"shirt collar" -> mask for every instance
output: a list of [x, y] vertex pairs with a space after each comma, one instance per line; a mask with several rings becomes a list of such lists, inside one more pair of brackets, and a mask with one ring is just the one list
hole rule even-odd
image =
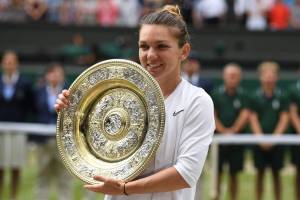
[[4, 74], [2, 76], [2, 81], [6, 84], [12, 84], [12, 85], [16, 84], [17, 80], [18, 82], [19, 76], [19, 72], [15, 72], [11, 77], [11, 79], [8, 75]]

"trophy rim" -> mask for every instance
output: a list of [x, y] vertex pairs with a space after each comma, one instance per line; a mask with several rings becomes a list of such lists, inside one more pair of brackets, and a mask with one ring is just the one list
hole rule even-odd
[[[159, 146], [164, 132], [165, 120], [165, 111], [164, 98], [161, 90], [159, 85], [155, 79], [141, 66], [137, 63], [128, 60], [122, 59], [111, 59], [96, 63], [87, 69], [82, 72], [74, 81], [69, 88], [71, 94], [82, 85], [84, 80], [88, 78], [88, 76], [95, 72], [99, 69], [107, 67], [111, 65], [125, 65], [130, 66], [130, 69], [140, 74], [148, 80], [147, 84], [150, 84], [151, 89], [154, 91], [158, 105], [157, 105], [159, 113], [158, 127], [156, 131], [156, 140], [151, 143], [151, 150], [149, 151], [144, 159], [140, 160], [142, 163], [137, 164], [136, 168], [131, 173], [127, 174], [123, 174], [116, 176], [113, 175], [109, 177], [126, 181], [132, 180], [141, 174], [146, 168], [152, 159], [154, 158]], [[72, 161], [65, 148], [66, 148], [62, 139], [62, 135], [64, 134], [64, 130], [63, 124], [65, 117], [64, 113], [66, 113], [68, 109], [63, 108], [58, 114], [56, 130], [56, 139], [60, 157], [63, 163], [69, 172], [74, 176], [87, 183], [94, 184], [100, 182], [93, 179], [93, 175], [104, 175], [102, 174], [97, 174], [102, 170], [100, 166], [95, 168], [96, 174], [84, 175], [81, 172], [80, 173], [76, 163]], [[102, 160], [99, 158], [95, 158], [93, 154], [89, 155], [90, 152], [80, 152], [80, 149], [84, 148], [84, 145], [78, 144], [79, 142], [78, 136], [74, 132], [79, 131], [75, 129], [72, 131], [74, 142], [75, 147], [74, 148], [77, 154], [79, 154], [79, 159], [87, 162], [80, 163], [84, 166], [85, 163], [88, 169], [88, 162], [93, 162], [97, 163], [98, 161], [105, 164], [105, 170], [111, 165], [113, 170], [114, 168], [119, 169], [128, 164], [128, 159], [135, 159], [134, 157], [137, 151], [144, 145], [148, 131], [145, 133], [145, 137], [141, 146], [137, 148], [135, 152], [127, 158], [113, 163]], [[105, 79], [101, 81], [107, 81], [111, 80], [116, 82], [121, 81], [120, 86], [122, 83], [122, 81], [118, 79]], [[149, 115], [148, 108], [146, 110], [146, 115]], [[129, 80], [121, 79], [125, 82]], [[76, 110], [79, 108], [75, 106]], [[86, 156], [88, 158], [82, 158]], [[116, 174], [118, 172], [112, 172]], [[91, 87], [92, 89], [95, 85]], [[74, 124], [71, 126], [75, 126]]]

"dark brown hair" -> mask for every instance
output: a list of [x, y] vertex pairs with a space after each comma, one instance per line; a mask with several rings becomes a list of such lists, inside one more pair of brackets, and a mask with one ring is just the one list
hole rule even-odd
[[189, 35], [188, 33], [186, 24], [180, 12], [180, 10], [178, 6], [170, 5], [166, 5], [160, 10], [156, 11], [144, 16], [141, 20], [139, 24], [140, 30], [142, 26], [142, 25], [146, 24], [153, 25], [164, 25], [174, 29], [173, 30], [174, 35], [178, 38], [179, 42], [178, 43], [179, 47], [182, 47], [185, 43], [189, 43]]

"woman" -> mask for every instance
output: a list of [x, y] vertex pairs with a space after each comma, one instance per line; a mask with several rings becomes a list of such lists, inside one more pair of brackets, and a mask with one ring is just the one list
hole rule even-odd
[[[92, 185], [85, 185], [84, 187], [92, 191], [106, 194], [114, 196], [106, 196], [106, 199], [181, 199], [190, 200], [194, 199], [196, 188], [196, 184], [202, 170], [215, 127], [213, 105], [212, 101], [208, 94], [203, 90], [192, 85], [180, 77], [180, 70], [182, 62], [188, 57], [190, 50], [189, 38], [186, 25], [177, 6], [166, 6], [161, 10], [150, 14], [142, 18], [140, 23], [139, 38], [139, 58], [142, 65], [158, 82], [165, 98], [166, 116], [166, 121], [165, 132], [155, 158], [141, 176], [134, 180], [126, 183], [123, 181], [95, 175], [94, 179], [103, 183]], [[69, 92], [65, 90], [60, 94], [55, 106], [58, 111], [68, 105], [68, 100]]]

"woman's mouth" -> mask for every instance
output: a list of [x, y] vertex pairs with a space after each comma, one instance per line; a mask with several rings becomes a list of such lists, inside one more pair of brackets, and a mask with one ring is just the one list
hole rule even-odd
[[147, 67], [147, 69], [152, 75], [160, 71], [161, 67], [163, 66], [159, 64], [148, 64]]

